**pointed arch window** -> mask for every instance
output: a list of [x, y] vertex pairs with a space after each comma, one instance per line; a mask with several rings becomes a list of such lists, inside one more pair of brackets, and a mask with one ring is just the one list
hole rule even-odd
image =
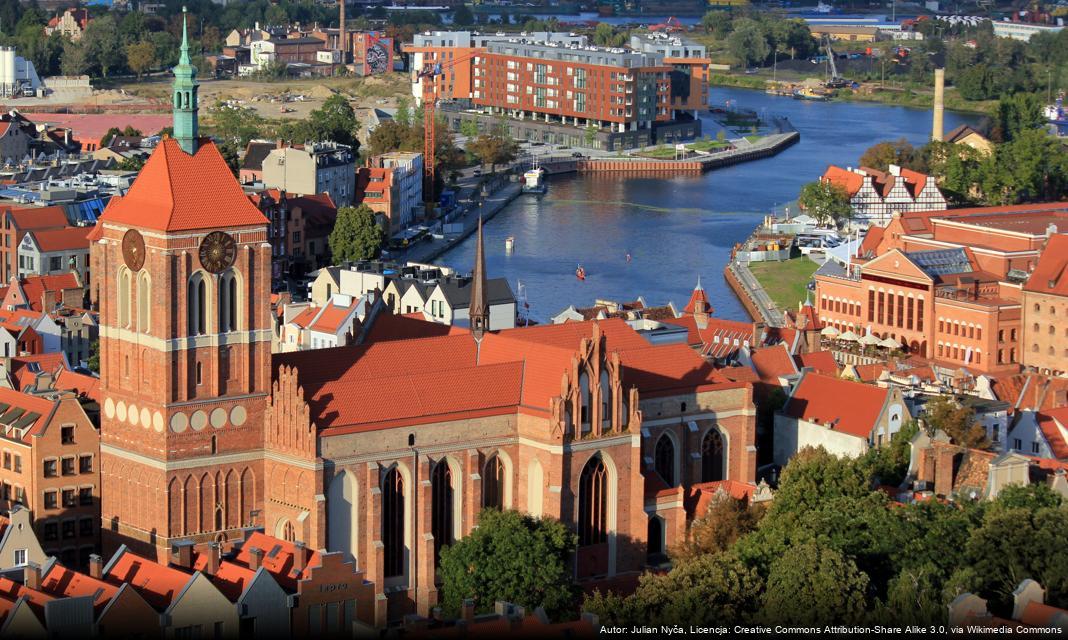
[[674, 443], [666, 433], [661, 435], [655, 447], [654, 458], [655, 470], [667, 485], [669, 487], [674, 487], [676, 483], [675, 476], [675, 448]]
[[725, 449], [722, 435], [715, 427], [707, 432], [702, 441], [701, 453], [702, 459], [702, 482], [713, 482], [725, 479], [724, 466]]
[[607, 542], [608, 483], [606, 466], [599, 456], [595, 456], [588, 461], [580, 475], [578, 523], [579, 546], [587, 546], [601, 544]]
[[118, 290], [118, 309], [119, 313], [118, 318], [119, 326], [123, 328], [128, 328], [131, 323], [131, 274], [129, 270], [122, 268], [119, 273]]
[[382, 481], [382, 538], [384, 546], [384, 577], [389, 578], [403, 576], [404, 570], [405, 493], [404, 480], [398, 468], [394, 466], [385, 475]]
[[138, 330], [143, 333], [150, 333], [151, 329], [151, 286], [150, 277], [146, 271], [142, 271], [138, 277], [137, 295], [138, 315]]
[[447, 461], [442, 459], [435, 466], [431, 474], [432, 496], [432, 525], [431, 530], [434, 540], [434, 563], [437, 568], [440, 558], [441, 548], [454, 542], [454, 534], [455, 518], [454, 507], [455, 493], [452, 472]]
[[189, 335], [202, 335], [207, 333], [207, 287], [204, 275], [198, 272], [191, 277], [187, 289], [187, 318]]
[[502, 460], [498, 455], [493, 455], [486, 463], [483, 472], [483, 507], [502, 509], [504, 505], [505, 470]]
[[238, 278], [234, 270], [230, 270], [220, 277], [218, 315], [219, 313], [219, 331], [223, 333], [238, 330], [238, 318], [239, 298]]

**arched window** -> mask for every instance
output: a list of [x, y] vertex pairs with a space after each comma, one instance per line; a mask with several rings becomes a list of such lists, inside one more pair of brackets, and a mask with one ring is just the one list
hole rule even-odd
[[498, 455], [494, 455], [487, 460], [484, 468], [482, 479], [483, 507], [502, 509], [504, 505], [505, 475], [505, 469], [502, 461]]
[[455, 520], [454, 507], [455, 496], [452, 473], [447, 460], [441, 459], [435, 466], [431, 474], [432, 496], [432, 522], [431, 532], [434, 538], [434, 565], [438, 566], [441, 548], [454, 542], [454, 524]]
[[710, 482], [724, 480], [725, 476], [724, 469], [725, 449], [722, 436], [717, 428], [712, 428], [706, 434], [702, 442], [701, 452], [702, 458], [702, 482]]
[[290, 542], [296, 541], [296, 534], [294, 526], [289, 520], [285, 520], [280, 528], [280, 536], [284, 540]]
[[647, 553], [649, 564], [658, 563], [664, 560], [664, 530], [663, 521], [659, 517], [654, 515], [649, 518], [647, 529]]
[[143, 333], [150, 333], [151, 325], [151, 316], [150, 277], [146, 271], [142, 271], [138, 277], [137, 299], [138, 311], [138, 330]]
[[207, 334], [207, 293], [204, 275], [198, 272], [190, 278], [187, 294], [187, 319], [189, 336]]
[[229, 270], [220, 277], [218, 313], [219, 317], [219, 331], [223, 333], [238, 330], [238, 278], [234, 270]]
[[579, 546], [587, 546], [601, 544], [607, 542], [608, 485], [607, 478], [607, 469], [599, 456], [593, 456], [583, 468], [580, 478], [578, 520]]
[[612, 398], [608, 373], [602, 369], [600, 376], [599, 387], [601, 403], [601, 418], [602, 430], [610, 430], [612, 418]]
[[655, 470], [658, 474], [669, 487], [675, 486], [675, 449], [674, 444], [670, 437], [666, 434], [662, 434], [655, 447], [654, 458]]
[[588, 376], [584, 371], [579, 375], [580, 411], [580, 433], [587, 433], [590, 429], [590, 385]]
[[392, 467], [385, 475], [382, 482], [382, 538], [384, 546], [384, 576], [388, 578], [402, 576], [404, 572], [405, 541], [404, 537], [405, 523], [405, 500], [404, 481], [397, 467]]
[[131, 321], [131, 274], [125, 267], [120, 270], [118, 281], [118, 292], [119, 312], [118, 316], [119, 326], [123, 328], [129, 328]]

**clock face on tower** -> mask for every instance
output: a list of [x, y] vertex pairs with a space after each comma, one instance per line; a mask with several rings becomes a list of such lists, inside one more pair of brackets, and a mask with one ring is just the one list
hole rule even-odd
[[212, 231], [202, 240], [199, 250], [199, 258], [202, 266], [208, 271], [214, 274], [218, 274], [228, 268], [234, 263], [236, 256], [236, 242], [230, 234], [220, 231]]
[[133, 271], [139, 271], [145, 262], [145, 244], [142, 236], [136, 229], [130, 229], [124, 234], [121, 245], [124, 261], [127, 267]]

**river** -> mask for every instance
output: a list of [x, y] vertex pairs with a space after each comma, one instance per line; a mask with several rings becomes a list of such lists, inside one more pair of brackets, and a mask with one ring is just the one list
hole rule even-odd
[[[632, 300], [641, 295], [651, 305], [671, 301], [682, 308], [699, 276], [719, 317], [748, 321], [748, 315], [721, 276], [733, 246], [746, 238], [766, 213], [795, 199], [802, 185], [817, 178], [828, 164], [854, 166], [862, 153], [875, 142], [905, 138], [918, 147], [930, 137], [931, 111], [875, 104], [805, 102], [743, 89], [713, 88], [712, 103], [722, 106], [728, 99], [738, 106], [787, 117], [801, 134], [800, 142], [774, 157], [694, 176], [670, 178], [625, 178], [591, 175], [550, 176], [548, 195], [519, 197], [484, 227], [488, 276], [507, 278], [515, 291], [518, 281], [524, 284], [532, 318], [545, 321], [569, 305], [591, 305], [595, 299]], [[444, 254], [439, 261], [467, 271], [473, 264], [475, 243], [473, 236]], [[979, 120], [975, 115], [946, 112], [945, 130]], [[714, 135], [720, 126], [705, 116], [704, 131]], [[510, 255], [505, 252], [505, 238], [515, 237], [515, 249]], [[573, 273], [580, 262], [588, 274], [582, 282]]]

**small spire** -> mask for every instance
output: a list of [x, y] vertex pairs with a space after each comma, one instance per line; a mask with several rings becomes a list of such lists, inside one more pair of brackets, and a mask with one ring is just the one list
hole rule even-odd
[[469, 318], [471, 331], [475, 340], [480, 343], [489, 326], [489, 307], [487, 297], [487, 286], [485, 268], [484, 245], [481, 216], [478, 217], [477, 240], [474, 270], [472, 276], [471, 296], [469, 308]]
[[697, 279], [697, 283], [695, 289], [695, 290], [699, 290], [703, 291], [703, 288], [701, 282], [700, 274], [698, 274]]
[[184, 65], [190, 65], [189, 50], [187, 28], [187, 9], [184, 5], [182, 10], [183, 16], [183, 34], [180, 52], [180, 57], [179, 64]]

